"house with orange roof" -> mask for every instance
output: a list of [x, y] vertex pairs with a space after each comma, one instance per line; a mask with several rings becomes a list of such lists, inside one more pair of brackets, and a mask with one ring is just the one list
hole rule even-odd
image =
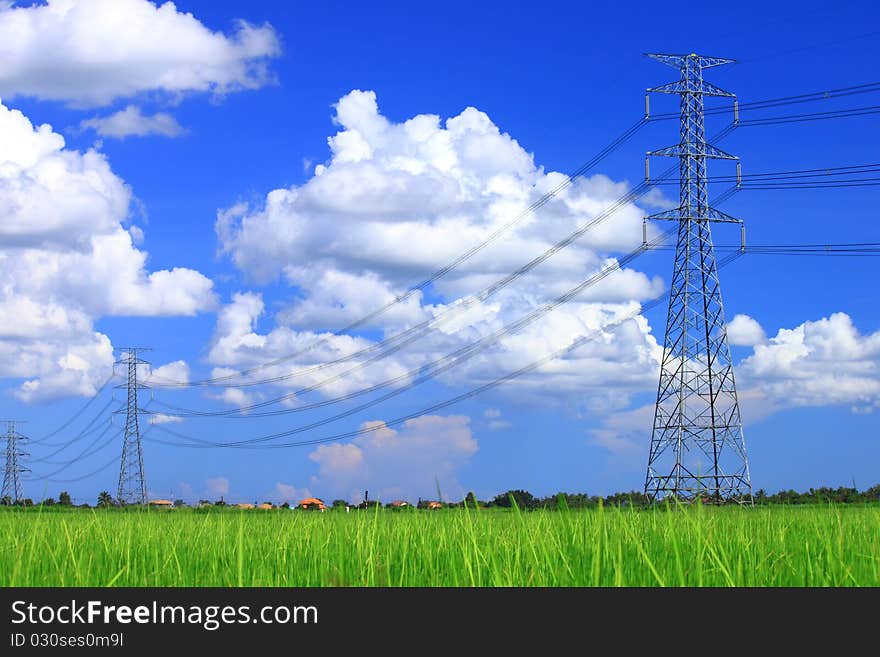
[[304, 499], [299, 502], [297, 506], [301, 509], [308, 510], [317, 510], [324, 511], [326, 507], [325, 503], [321, 499], [314, 497], [310, 497]]

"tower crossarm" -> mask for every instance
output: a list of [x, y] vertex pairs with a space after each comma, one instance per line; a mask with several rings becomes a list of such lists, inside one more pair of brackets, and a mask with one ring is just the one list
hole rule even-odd
[[678, 94], [687, 93], [695, 95], [736, 98], [736, 95], [707, 82], [703, 81], [696, 85], [690, 85], [686, 79], [675, 81], [656, 87], [645, 90], [649, 93]]
[[674, 157], [679, 158], [683, 156], [692, 157], [697, 157], [713, 159], [739, 161], [738, 157], [730, 154], [708, 143], [690, 142], [684, 142], [656, 150], [647, 152], [647, 156]]
[[743, 224], [742, 220], [731, 216], [710, 206], [705, 208], [702, 216], [690, 216], [685, 208], [674, 208], [649, 215], [644, 218], [648, 220], [679, 221], [683, 218], [702, 221], [708, 221], [718, 223], [728, 223]]
[[716, 57], [701, 55], [695, 53], [685, 54], [676, 54], [646, 53], [645, 56], [674, 68], [681, 69], [685, 61], [690, 60], [694, 62], [701, 69], [706, 69], [727, 64], [735, 64], [737, 60], [726, 58]]

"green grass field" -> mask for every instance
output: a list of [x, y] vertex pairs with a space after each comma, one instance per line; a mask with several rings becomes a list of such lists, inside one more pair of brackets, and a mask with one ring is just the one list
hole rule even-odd
[[203, 512], [192, 510], [125, 512], [110, 510], [3, 510], [0, 514], [0, 583], [6, 586], [682, 586], [880, 586], [880, 506], [854, 506], [714, 508], [628, 510], [619, 508], [563, 511], [472, 510], [460, 509], [415, 512], [374, 511], [322, 513], [284, 510]]

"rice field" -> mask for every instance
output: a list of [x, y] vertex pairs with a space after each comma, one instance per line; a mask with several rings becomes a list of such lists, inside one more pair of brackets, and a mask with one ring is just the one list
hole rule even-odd
[[0, 512], [0, 586], [715, 586], [880, 586], [880, 506], [828, 506], [816, 507], [701, 507], [639, 510], [614, 507], [583, 510], [540, 511], [452, 509], [431, 512], [378, 510], [351, 512], [259, 511], [155, 511], [6, 509]]

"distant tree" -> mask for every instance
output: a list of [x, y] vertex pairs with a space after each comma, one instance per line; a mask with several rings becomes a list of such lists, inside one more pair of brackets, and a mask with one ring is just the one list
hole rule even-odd
[[604, 504], [612, 506], [618, 506], [631, 507], [629, 506], [642, 507], [647, 506], [650, 502], [649, 498], [639, 491], [631, 491], [624, 493], [616, 493], [604, 498]]
[[218, 506], [222, 507], [227, 505], [226, 504], [223, 498], [222, 496], [219, 500], [214, 503], [214, 506]]
[[59, 504], [63, 506], [72, 506], [72, 500], [70, 494], [66, 491], [62, 491], [59, 496]]
[[111, 495], [108, 491], [102, 491], [99, 495], [97, 501], [97, 506], [100, 508], [107, 508], [113, 506], [114, 501]]
[[176, 507], [187, 507], [186, 502], [182, 499], [178, 499], [174, 500], [173, 505]]
[[0, 505], [5, 506], [11, 506], [12, 504], [12, 497], [7, 495], [0, 498]]
[[342, 499], [335, 499], [332, 503], [332, 507], [338, 509], [344, 508], [348, 506], [348, 502], [346, 500]]
[[46, 506], [54, 506], [56, 502], [55, 501], [54, 499], [50, 497], [51, 498], [47, 498], [41, 502], [41, 505]]
[[548, 498], [541, 501], [546, 508], [555, 508], [566, 507], [570, 509], [583, 508], [592, 508], [598, 506], [600, 499], [596, 496], [590, 496], [584, 493], [577, 493], [573, 494], [559, 492], [552, 500]]
[[285, 501], [280, 506], [280, 508], [287, 509], [291, 508], [289, 503]]
[[466, 507], [474, 509], [478, 507], [478, 502], [475, 495], [473, 491], [468, 492], [463, 501], [463, 503]]
[[519, 489], [515, 490], [510, 490], [497, 496], [492, 500], [491, 505], [506, 508], [511, 508], [514, 504], [522, 510], [536, 508], [538, 500], [528, 491]]

